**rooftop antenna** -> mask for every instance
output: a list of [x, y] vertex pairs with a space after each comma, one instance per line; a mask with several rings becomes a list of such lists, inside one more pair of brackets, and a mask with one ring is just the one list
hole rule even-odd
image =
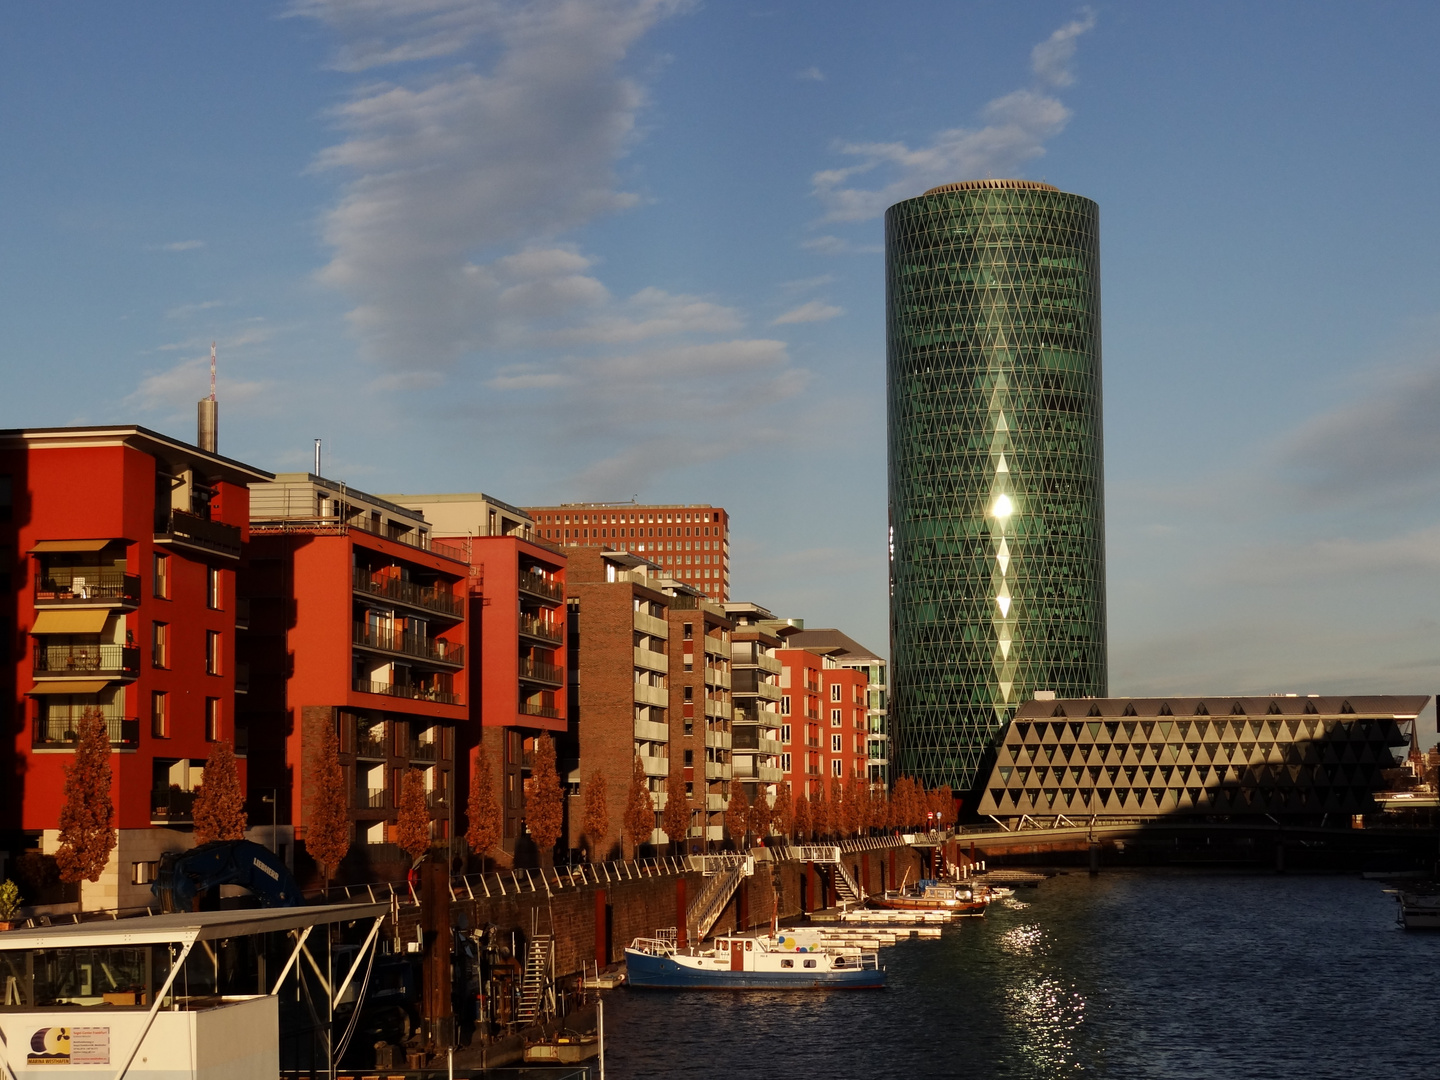
[[322, 440], [319, 438], [314, 438], [314, 474], [318, 477], [322, 476], [321, 469], [321, 452]]
[[212, 453], [217, 453], [218, 437], [218, 404], [216, 394], [216, 344], [212, 341], [210, 360], [210, 392], [208, 398], [202, 399], [197, 406], [197, 446], [202, 450]]

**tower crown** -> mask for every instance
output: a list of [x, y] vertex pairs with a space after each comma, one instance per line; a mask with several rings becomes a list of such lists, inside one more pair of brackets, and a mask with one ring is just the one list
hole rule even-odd
[[964, 181], [940, 185], [923, 192], [925, 196], [943, 193], [970, 190], [989, 189], [1035, 190], [1060, 191], [1057, 187], [1042, 182], [1016, 179], [985, 179]]

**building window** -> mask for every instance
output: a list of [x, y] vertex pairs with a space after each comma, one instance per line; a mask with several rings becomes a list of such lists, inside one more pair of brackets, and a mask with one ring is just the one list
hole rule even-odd
[[154, 881], [159, 861], [140, 861], [132, 863], [131, 880], [131, 885], [149, 885]]
[[843, 761], [837, 758], [832, 760], [831, 765], [832, 775], [836, 777], [843, 777]]
[[780, 741], [787, 744], [791, 742], [792, 736], [792, 729], [790, 724], [783, 724], [780, 729], [781, 733]]
[[216, 568], [209, 568], [207, 574], [207, 607], [212, 610], [223, 610], [222, 579], [222, 571]]
[[842, 710], [838, 709], [832, 709], [830, 713], [831, 726], [837, 727], [842, 725]]
[[683, 689], [683, 700], [688, 703], [693, 703], [694, 686], [685, 686]]
[[219, 698], [207, 697], [205, 701], [205, 712], [206, 740], [210, 742], [216, 742], [220, 740], [221, 716], [221, 703]]
[[159, 669], [169, 668], [169, 629], [167, 624], [157, 621], [152, 624], [152, 666]]
[[169, 725], [168, 693], [161, 691], [154, 691], [151, 695], [152, 736], [159, 738], [169, 738]]
[[693, 757], [694, 751], [688, 749], [684, 751], [684, 767], [693, 767]]
[[782, 771], [787, 773], [791, 771], [791, 763], [792, 759], [790, 753], [782, 753], [780, 756], [780, 767]]
[[157, 552], [154, 556], [153, 581], [153, 595], [157, 598], [170, 599], [169, 564], [170, 556]]
[[842, 687], [839, 683], [831, 685], [831, 702], [840, 702], [842, 699]]
[[831, 735], [831, 749], [832, 753], [840, 753], [842, 750], [842, 736], [838, 734]]
[[781, 696], [781, 706], [780, 711], [782, 715], [790, 715], [791, 711], [791, 698], [787, 695]]
[[683, 639], [688, 641], [693, 639], [693, 624], [688, 622], [683, 624]]
[[222, 634], [218, 631], [211, 630], [206, 632], [206, 669], [208, 675], [222, 675], [221, 659], [222, 643]]

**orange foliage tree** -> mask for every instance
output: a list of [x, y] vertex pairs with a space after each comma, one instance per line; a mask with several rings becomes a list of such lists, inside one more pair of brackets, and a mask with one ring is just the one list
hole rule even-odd
[[788, 842], [794, 838], [795, 830], [795, 812], [796, 806], [789, 781], [785, 781], [778, 786], [773, 811], [774, 825], [783, 838]]
[[415, 863], [429, 850], [431, 839], [431, 825], [429, 809], [427, 805], [423, 774], [418, 769], [410, 768], [403, 775], [397, 810], [396, 842]]
[[467, 802], [467, 829], [465, 838], [470, 850], [481, 858], [482, 872], [485, 858], [501, 843], [503, 820], [492, 765], [486, 748], [483, 744], [478, 747], [474, 758]]
[[747, 816], [747, 826], [757, 845], [763, 844], [764, 838], [768, 836], [773, 815], [773, 810], [765, 790], [762, 786], [757, 791], [755, 800], [749, 806]]
[[640, 847], [649, 841], [654, 828], [654, 809], [643, 764], [637, 754], [633, 764], [632, 774], [623, 821], [623, 830], [631, 848], [630, 859], [638, 858]]
[[956, 814], [953, 791], [950, 785], [944, 784], [938, 790], [938, 799], [941, 816], [940, 820], [953, 825], [956, 819]]
[[797, 844], [806, 844], [811, 837], [812, 827], [812, 807], [808, 797], [803, 791], [795, 798], [793, 818], [794, 837]]
[[564, 821], [564, 795], [559, 782], [556, 764], [556, 751], [553, 739], [547, 734], [536, 739], [530, 785], [526, 795], [526, 825], [537, 846], [542, 866], [550, 865], [553, 861], [554, 848], [562, 833]]
[[851, 777], [845, 784], [843, 811], [843, 827], [848, 836], [858, 836], [864, 828], [868, 814], [869, 795], [864, 780], [857, 777]]
[[812, 826], [818, 840], [824, 840], [830, 836], [833, 828], [831, 804], [827, 798], [825, 780], [817, 781], [816, 791], [811, 795], [811, 801], [810, 813]]
[[676, 770], [668, 778], [666, 803], [662, 816], [662, 827], [669, 839], [670, 853], [674, 855], [682, 851], [685, 844], [689, 825], [690, 812], [682, 773]]
[[203, 781], [197, 793], [193, 806], [194, 837], [197, 845], [219, 840], [243, 840], [247, 826], [247, 816], [245, 810], [245, 794], [240, 784], [234, 751], [229, 741], [221, 740], [213, 746], [204, 768]]
[[85, 708], [79, 723], [78, 737], [74, 760], [64, 768], [64, 802], [59, 821], [59, 845], [55, 856], [61, 879], [68, 882], [98, 881], [118, 840], [111, 823], [114, 811], [111, 796], [112, 774], [110, 760], [111, 749], [107, 726], [99, 708]]
[[348, 813], [348, 799], [338, 755], [338, 742], [333, 724], [327, 722], [321, 726], [320, 737], [311, 759], [312, 793], [306, 816], [304, 839], [307, 852], [319, 865], [326, 884], [336, 873], [351, 844], [351, 825]]
[[595, 769], [585, 784], [583, 813], [582, 822], [582, 834], [587, 844], [588, 859], [593, 862], [605, 855], [602, 845], [605, 844], [609, 829], [608, 787], [605, 775], [600, 769]]
[[749, 804], [741, 785], [737, 782], [732, 783], [727, 808], [725, 812], [725, 822], [732, 844], [737, 852], [744, 849], [745, 835], [749, 820]]

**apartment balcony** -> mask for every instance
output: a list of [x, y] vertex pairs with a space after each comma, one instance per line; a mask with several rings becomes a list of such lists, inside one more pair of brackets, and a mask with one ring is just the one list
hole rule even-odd
[[666, 743], [669, 739], [669, 729], [668, 725], [651, 721], [635, 719], [633, 732], [635, 740], [662, 743]]
[[111, 680], [131, 680], [139, 677], [140, 651], [136, 646], [105, 644], [55, 646], [37, 645], [34, 655], [33, 676], [37, 681], [83, 677]]
[[783, 749], [782, 745], [779, 741], [769, 738], [761, 737], [756, 740], [757, 744], [755, 748], [761, 755], [777, 755], [781, 753]]
[[705, 738], [705, 744], [707, 748], [730, 750], [732, 745], [732, 735], [728, 732], [711, 729], [706, 731]]
[[756, 686], [756, 693], [759, 698], [769, 701], [774, 701], [778, 702], [782, 696], [782, 691], [780, 687], [771, 683], [761, 682]]
[[784, 775], [782, 771], [777, 767], [770, 765], [755, 765], [754, 775], [757, 780], [763, 783], [778, 783], [783, 781]]
[[527, 572], [519, 575], [519, 591], [524, 594], [539, 599], [548, 605], [558, 605], [563, 603], [565, 599], [563, 586], [556, 582], [551, 581], [540, 575]]
[[633, 618], [633, 626], [635, 630], [664, 639], [668, 639], [669, 633], [669, 626], [667, 621], [641, 612], [635, 612]]
[[432, 614], [439, 614], [458, 621], [464, 617], [464, 598], [438, 587], [421, 585], [396, 578], [373, 579], [369, 572], [361, 568], [355, 568], [353, 575], [353, 589], [355, 593], [368, 597], [378, 597], [397, 604]]
[[564, 680], [564, 669], [558, 666], [528, 658], [520, 658], [519, 663], [519, 678], [524, 681], [557, 688], [561, 686]]
[[442, 690], [404, 683], [395, 684], [374, 682], [369, 680], [356, 680], [352, 686], [356, 692], [449, 705], [461, 704], [458, 695]]
[[250, 681], [250, 671], [248, 663], [238, 662], [234, 665], [234, 675], [235, 693], [240, 694], [248, 694]]
[[432, 808], [447, 808], [450, 804], [450, 793], [448, 789], [435, 789], [426, 792], [426, 806]]
[[705, 801], [705, 808], [707, 812], [722, 812], [728, 807], [728, 799], [724, 796], [719, 794], [707, 793]]
[[707, 781], [716, 780], [728, 780], [732, 778], [733, 766], [729, 763], [706, 761], [705, 766], [705, 777]]
[[643, 648], [635, 647], [633, 650], [635, 667], [664, 674], [668, 673], [669, 667], [669, 658], [666, 654]]
[[563, 641], [563, 626], [527, 615], [521, 614], [519, 618], [519, 632], [522, 637], [527, 637], [551, 646], [557, 645]]
[[420, 659], [428, 663], [458, 670], [464, 666], [464, 647], [440, 640], [356, 622], [353, 626], [352, 643], [358, 647], [377, 652]]
[[49, 570], [36, 580], [34, 594], [34, 605], [37, 609], [54, 608], [108, 608], [118, 610], [134, 610], [140, 603], [140, 576], [109, 568], [77, 567]]
[[560, 712], [556, 707], [526, 702], [521, 702], [518, 710], [519, 714], [557, 720], [562, 718]]
[[717, 841], [723, 841], [724, 837], [724, 827], [719, 825], [710, 825], [705, 827], [704, 834], [706, 840]]
[[[32, 749], [74, 749], [78, 742], [79, 735], [80, 715], [37, 718], [34, 721], [32, 733]], [[104, 720], [110, 745], [114, 749], [136, 749], [139, 743], [139, 720], [105, 715]]]
[[362, 788], [356, 790], [356, 799], [355, 804], [357, 808], [366, 809], [382, 809], [386, 807], [386, 794], [384, 788]]
[[251, 614], [251, 603], [249, 598], [237, 598], [235, 602], [235, 624], [237, 629], [249, 629]]
[[160, 825], [183, 822], [193, 821], [193, 806], [196, 796], [196, 792], [183, 790], [176, 786], [162, 787], [152, 789], [151, 808], [151, 821], [153, 825]]
[[761, 726], [766, 726], [777, 728], [786, 721], [778, 711], [762, 707], [755, 710], [755, 722]]
[[237, 560], [241, 554], [241, 528], [220, 522], [209, 520], [194, 514], [171, 509], [165, 530], [154, 533], [153, 541], [157, 546], [181, 548]]
[[432, 762], [438, 759], [438, 746], [434, 741], [422, 742], [417, 740], [410, 743], [407, 749], [409, 758], [415, 760], [428, 761]]
[[756, 665], [760, 670], [771, 674], [778, 675], [782, 673], [782, 665], [779, 659], [771, 655], [762, 655], [756, 658]]
[[704, 674], [705, 682], [709, 685], [730, 690], [732, 683], [731, 673], [727, 670], [711, 666], [706, 666]]
[[670, 762], [668, 757], [640, 755], [639, 760], [641, 761], [644, 772], [647, 777], [667, 777], [669, 773]]
[[731, 720], [733, 713], [733, 707], [727, 703], [711, 699], [706, 699], [704, 711], [706, 716], [723, 720]]
[[356, 757], [371, 760], [384, 760], [390, 757], [385, 739], [364, 738], [357, 741], [355, 753]]
[[645, 683], [635, 682], [634, 687], [634, 702], [668, 709], [669, 701], [669, 692], [667, 688], [651, 686]]
[[716, 637], [704, 635], [704, 652], [709, 655], [729, 659], [731, 651], [729, 644]]
[[650, 795], [653, 809], [657, 812], [663, 812], [666, 807], [668, 800], [668, 792], [651, 792]]

